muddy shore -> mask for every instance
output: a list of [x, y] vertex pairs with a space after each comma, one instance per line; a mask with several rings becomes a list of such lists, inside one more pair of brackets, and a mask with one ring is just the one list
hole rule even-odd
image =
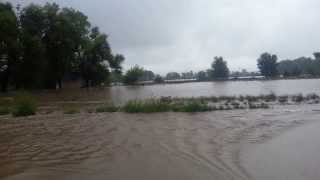
[[320, 105], [293, 105], [289, 106], [276, 106], [270, 109], [221, 111], [201, 113], [173, 113], [137, 114], [115, 113], [90, 114], [86, 113], [70, 115], [55, 113], [47, 115], [41, 115], [25, 118], [0, 117], [0, 179], [11, 180], [37, 180], [43, 179], [54, 180], [91, 179], [95, 180], [106, 179], [116, 180], [129, 179], [162, 179], [177, 180], [181, 179], [188, 180], [194, 179], [201, 180], [218, 179], [223, 180], [240, 179], [255, 179], [242, 164], [240, 155], [244, 146], [263, 143], [289, 130], [320, 119]]

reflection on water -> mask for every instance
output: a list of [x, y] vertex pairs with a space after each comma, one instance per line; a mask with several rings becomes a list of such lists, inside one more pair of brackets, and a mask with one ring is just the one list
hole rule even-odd
[[264, 94], [275, 93], [279, 95], [287, 94], [310, 93], [320, 93], [320, 79], [312, 79], [308, 80], [286, 80], [264, 81], [239, 81], [217, 82], [202, 82], [196, 83], [174, 84], [155, 85], [149, 86], [137, 86], [135, 87], [131, 86], [111, 87], [111, 96], [114, 102], [124, 102], [130, 99], [141, 99], [145, 98], [166, 96], [189, 97], [210, 96], [233, 95], [257, 95]]

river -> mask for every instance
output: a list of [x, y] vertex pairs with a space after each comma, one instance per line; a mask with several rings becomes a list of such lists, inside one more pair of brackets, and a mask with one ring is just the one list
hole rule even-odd
[[[281, 106], [265, 110], [241, 110], [200, 113], [173, 113], [137, 114], [115, 113], [66, 115], [62, 114], [39, 115], [26, 118], [19, 118], [3, 117], [0, 122], [0, 179], [9, 180], [98, 180], [106, 179], [113, 180], [124, 180], [128, 179], [135, 180], [147, 179], [186, 180], [207, 180], [211, 179], [228, 180], [255, 180], [250, 167], [247, 169], [240, 157], [243, 147], [249, 147], [263, 143], [289, 130], [320, 119], [320, 105], [293, 105], [291, 106]], [[264, 160], [279, 157], [262, 154]], [[300, 159], [302, 165], [307, 163], [308, 159]], [[317, 151], [307, 151], [312, 153], [317, 157]], [[308, 167], [317, 169], [311, 163]], [[272, 167], [268, 172], [272, 173]]]
[[263, 81], [236, 81], [214, 82], [200, 82], [176, 84], [163, 84], [143, 86], [116, 86], [104, 88], [92, 89], [64, 89], [60, 91], [46, 91], [36, 92], [36, 95], [42, 97], [43, 101], [103, 101], [112, 102], [115, 104], [120, 104], [132, 99], [142, 99], [165, 96], [180, 97], [218, 96], [249, 95], [257, 95], [274, 93], [278, 95], [282, 95], [304, 93], [302, 94], [315, 93], [320, 94], [320, 79], [303, 79], [299, 80], [285, 80]]

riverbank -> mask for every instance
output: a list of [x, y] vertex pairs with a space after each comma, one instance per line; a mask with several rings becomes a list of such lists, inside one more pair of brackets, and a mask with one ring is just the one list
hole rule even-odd
[[193, 113], [175, 113], [175, 112], [147, 114], [107, 113], [92, 114], [88, 113], [72, 114], [66, 114], [56, 113], [17, 118], [3, 117], [0, 122], [0, 179], [9, 180], [37, 180], [43, 179], [54, 180], [91, 179], [95, 180], [106, 179], [114, 180], [123, 179], [163, 179], [174, 180], [179, 179], [192, 180], [196, 179], [203, 180], [215, 179], [224, 180], [238, 179], [240, 180], [253, 179], [242, 166], [239, 157], [240, 151], [244, 145], [261, 143], [295, 127], [320, 119], [320, 105], [316, 104], [310, 105], [303, 105], [279, 106], [270, 109], [217, 111], [213, 112]]

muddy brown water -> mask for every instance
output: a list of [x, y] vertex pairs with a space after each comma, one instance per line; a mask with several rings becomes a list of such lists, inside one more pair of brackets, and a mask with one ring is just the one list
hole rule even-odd
[[36, 97], [40, 98], [40, 102], [65, 101], [75, 101], [77, 102], [82, 101], [91, 103], [104, 101], [108, 103], [121, 104], [134, 99], [142, 99], [165, 96], [180, 97], [219, 96], [248, 95], [257, 95], [274, 93], [278, 95], [294, 94], [303, 93], [303, 94], [314, 93], [320, 94], [320, 79], [303, 79], [301, 80], [285, 80], [263, 81], [237, 81], [215, 82], [201, 82], [195, 83], [173, 84], [165, 84], [145, 86], [116, 86], [108, 88], [86, 89], [69, 89], [35, 92]]
[[258, 145], [278, 136], [284, 132], [311, 122], [320, 121], [320, 105], [305, 105], [303, 106], [281, 106], [266, 110], [245, 110], [199, 113], [171, 113], [137, 114], [114, 113], [65, 115], [61, 114], [40, 115], [26, 118], [12, 118], [8, 116], [0, 117], [0, 179], [9, 180], [100, 180], [104, 179], [113, 180], [140, 180], [144, 179], [191, 180], [207, 180], [211, 179], [228, 180], [236, 179], [238, 180], [255, 179], [253, 175], [243, 164], [240, 155], [245, 145]]

